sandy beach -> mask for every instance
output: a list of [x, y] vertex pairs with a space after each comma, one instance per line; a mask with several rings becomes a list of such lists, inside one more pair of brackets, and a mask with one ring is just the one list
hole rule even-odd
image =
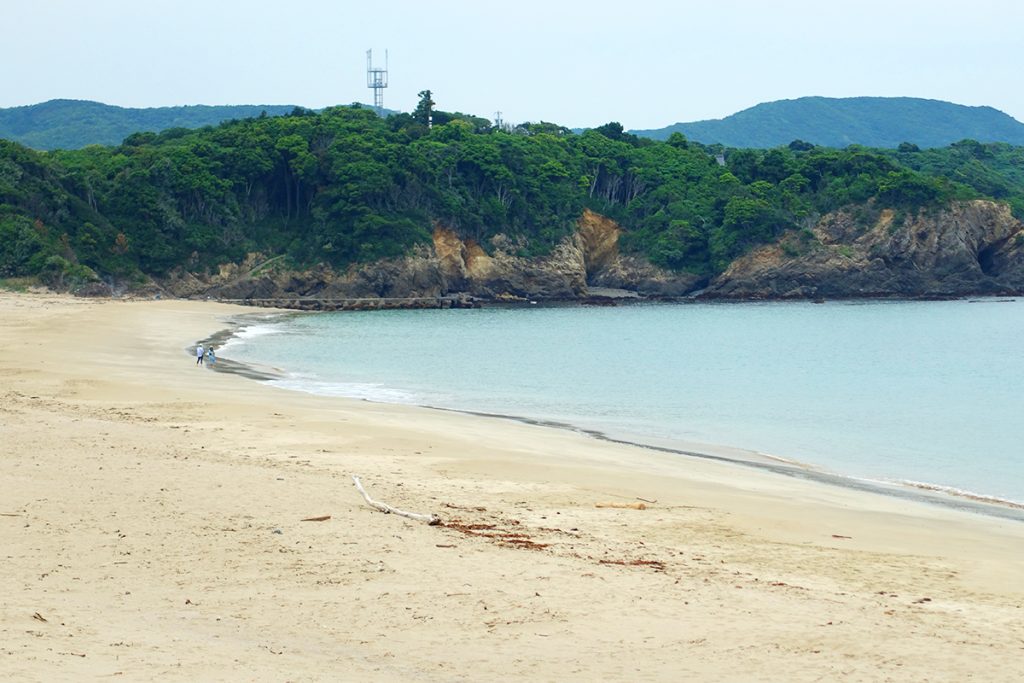
[[[795, 478], [726, 463], [677, 456], [508, 420], [294, 393], [196, 365], [186, 349], [253, 309], [186, 301], [105, 301], [0, 293], [0, 561], [0, 679], [13, 681], [108, 680], [227, 681], [1018, 681], [1024, 647], [1024, 523]], [[443, 522], [434, 526], [370, 509], [351, 482], [359, 474], [370, 496], [406, 510], [436, 514]]]

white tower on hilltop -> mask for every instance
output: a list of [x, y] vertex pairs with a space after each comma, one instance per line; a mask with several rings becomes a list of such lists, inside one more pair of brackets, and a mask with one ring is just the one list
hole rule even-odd
[[388, 53], [385, 49], [385, 68], [373, 68], [372, 57], [372, 49], [367, 51], [367, 87], [372, 88], [374, 92], [374, 107], [379, 116], [383, 116], [383, 89], [388, 87]]

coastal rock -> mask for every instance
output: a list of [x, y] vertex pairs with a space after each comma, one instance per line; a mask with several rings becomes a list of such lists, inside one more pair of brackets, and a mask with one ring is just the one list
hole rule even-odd
[[[418, 246], [405, 257], [355, 265], [340, 271], [323, 264], [304, 270], [285, 269], [284, 260], [251, 253], [240, 263], [222, 265], [214, 272], [175, 271], [159, 283], [169, 295], [247, 301], [296, 302], [315, 307], [388, 300], [391, 305], [440, 305], [442, 300], [579, 300], [589, 296], [590, 288], [620, 290], [645, 296], [681, 297], [706, 284], [697, 276], [664, 270], [639, 257], [619, 253], [621, 226], [607, 217], [585, 209], [575, 230], [544, 257], [524, 257], [525, 243], [497, 234], [484, 246], [439, 223], [434, 226], [432, 244]], [[875, 211], [872, 220], [864, 220], [865, 207], [825, 215], [809, 230], [788, 234], [737, 259], [702, 292], [703, 297], [740, 299], [877, 297], [881, 296], [940, 297], [980, 294], [1010, 294], [1024, 292], [1024, 227], [1003, 204], [981, 200], [955, 203], [944, 209], [903, 215], [890, 209]]]
[[333, 274], [325, 279], [325, 285], [319, 295], [331, 298], [363, 298], [367, 297], [398, 298], [437, 297], [446, 292], [445, 279], [432, 250], [426, 247], [419, 247], [404, 258], [383, 260], [374, 263], [353, 265], [341, 274]]
[[646, 296], [677, 297], [686, 295], [697, 289], [706, 281], [700, 277], [689, 273], [677, 273], [655, 266], [645, 259], [629, 255], [619, 255], [605, 267], [594, 274], [590, 281], [591, 287], [603, 287], [633, 291]]
[[492, 254], [487, 254], [476, 244], [470, 245], [467, 267], [468, 281], [468, 291], [471, 295], [486, 298], [567, 299], [576, 298], [586, 293], [586, 274], [581, 246], [578, 238], [574, 235], [562, 240], [548, 256], [533, 259], [517, 255], [523, 246], [503, 235], [498, 235], [490, 241], [494, 250]]
[[619, 254], [619, 239], [623, 230], [615, 221], [586, 209], [572, 234], [561, 240], [547, 256], [524, 257], [528, 244], [498, 233], [484, 245], [470, 238], [463, 239], [453, 228], [435, 222], [431, 244], [417, 246], [405, 257], [355, 265], [340, 271], [323, 264], [302, 270], [286, 269], [283, 258], [251, 253], [240, 263], [220, 265], [214, 272], [175, 271], [158, 283], [172, 296], [283, 304], [305, 302], [312, 306], [348, 305], [356, 299], [387, 299], [395, 305], [425, 305], [431, 300], [472, 298], [499, 301], [538, 300], [576, 300], [588, 297], [590, 287], [623, 290], [645, 296], [678, 296], [690, 292], [700, 284], [696, 276], [674, 273], [654, 266], [642, 258]]
[[466, 243], [461, 240], [455, 231], [448, 228], [439, 223], [435, 223], [433, 234], [434, 251], [440, 272], [445, 281], [444, 286], [445, 291], [459, 291], [465, 289], [467, 273], [468, 248]]
[[866, 225], [848, 210], [825, 215], [809, 233], [789, 232], [774, 244], [763, 246], [735, 260], [725, 271], [713, 280], [702, 296], [714, 298], [835, 298], [892, 296], [941, 297], [980, 294], [1008, 294], [1024, 291], [1024, 225], [1012, 216], [1008, 206], [989, 201], [955, 202], [945, 209], [903, 216], [890, 209], [882, 210], [872, 224]]
[[434, 252], [438, 267], [445, 280], [444, 294], [461, 292], [478, 298], [502, 300], [575, 298], [586, 293], [586, 274], [580, 240], [574, 235], [560, 242], [549, 256], [532, 259], [518, 255], [524, 245], [499, 233], [490, 240], [490, 254], [475, 240], [461, 240], [453, 230], [440, 226], [434, 226]]
[[617, 260], [619, 256], [618, 243], [622, 230], [618, 223], [589, 209], [585, 209], [577, 224], [577, 232], [583, 252], [584, 263], [588, 276], [602, 272]]
[[115, 292], [109, 284], [103, 282], [96, 281], [83, 284], [71, 290], [75, 296], [86, 298], [104, 298], [113, 296]]
[[698, 288], [702, 283], [700, 277], [687, 273], [678, 273], [657, 267], [645, 259], [636, 256], [619, 254], [619, 239], [623, 231], [618, 223], [586, 208], [578, 223], [578, 235], [582, 245], [588, 284], [593, 287], [627, 290], [650, 296], [682, 296]]
[[473, 298], [498, 301], [580, 299], [589, 296], [589, 287], [620, 289], [643, 294], [680, 295], [694, 288], [692, 275], [679, 276], [653, 266], [640, 258], [618, 254], [618, 242], [623, 230], [616, 222], [591, 211], [585, 211], [578, 228], [561, 241], [546, 257], [523, 257], [526, 245], [499, 233], [485, 247], [472, 239], [462, 239], [454, 229], [435, 222], [430, 246], [419, 246], [405, 257], [354, 265], [340, 272], [324, 264], [303, 270], [282, 268], [283, 260], [250, 253], [242, 263], [221, 265], [215, 272], [199, 273], [177, 270], [162, 283], [166, 291], [176, 296], [271, 302], [298, 299], [325, 305], [364, 299], [387, 299], [400, 306], [403, 299], [413, 306], [431, 299]]

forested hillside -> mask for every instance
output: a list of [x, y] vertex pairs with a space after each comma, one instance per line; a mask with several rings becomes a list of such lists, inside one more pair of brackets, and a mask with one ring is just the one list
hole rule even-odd
[[497, 129], [484, 119], [435, 111], [433, 129], [425, 126], [427, 100], [413, 113], [381, 118], [359, 107], [336, 107], [320, 113], [297, 109], [287, 116], [249, 118], [206, 129], [133, 134], [118, 146], [43, 153], [0, 140], [0, 277], [37, 276], [58, 286], [98, 278], [137, 281], [183, 267], [195, 272], [242, 260], [248, 252], [281, 255], [296, 266], [324, 263], [337, 267], [405, 254], [417, 244], [428, 245], [436, 222], [488, 250], [499, 233], [524, 256], [545, 254], [571, 232], [585, 207], [617, 220], [623, 226], [622, 248], [664, 267], [711, 277], [748, 249], [795, 228], [811, 240], [809, 228], [821, 213], [852, 205], [868, 220], [886, 206], [906, 215], [959, 198], [992, 196], [1024, 210], [1021, 148], [964, 142], [943, 150], [878, 152], [858, 147], [836, 150], [798, 143], [769, 150], [727, 150], [723, 168], [712, 150], [674, 134], [665, 143], [634, 137], [614, 123], [578, 135], [553, 124], [527, 124], [511, 131]]
[[923, 148], [942, 147], [963, 139], [1024, 145], [1024, 124], [991, 107], [970, 107], [941, 101], [901, 97], [865, 97], [843, 98], [805, 97], [760, 104], [722, 119], [673, 124], [661, 129], [632, 131], [638, 135], [663, 140], [674, 132], [682, 133], [691, 139], [705, 143], [719, 143], [730, 147], [767, 148], [783, 145], [798, 139], [825, 146], [840, 147], [856, 144], [879, 148], [894, 148], [905, 141]]
[[125, 108], [90, 101], [72, 100], [52, 100], [40, 104], [0, 109], [0, 137], [40, 150], [77, 149], [90, 145], [118, 145], [127, 136], [136, 132], [158, 132], [172, 128], [197, 128], [216, 125], [229, 120], [258, 116], [263, 112], [271, 116], [285, 114], [293, 109], [293, 105], [242, 105], [210, 106], [204, 105], [146, 108]]

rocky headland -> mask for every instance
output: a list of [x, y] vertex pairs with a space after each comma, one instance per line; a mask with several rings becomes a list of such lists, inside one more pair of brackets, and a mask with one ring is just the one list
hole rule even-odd
[[870, 297], [953, 297], [983, 294], [1004, 295], [1024, 293], [1024, 225], [1012, 216], [1007, 206], [990, 201], [980, 200], [954, 203], [942, 210], [923, 211], [915, 215], [899, 215], [891, 209], [881, 210], [874, 221], [867, 224], [848, 210], [825, 215], [809, 232], [787, 234], [774, 244], [766, 245], [740, 257], [710, 283], [702, 296], [737, 299], [851, 298]]
[[547, 257], [524, 257], [521, 243], [499, 234], [485, 246], [460, 236], [448, 226], [435, 224], [432, 243], [420, 246], [406, 257], [356, 265], [342, 271], [324, 265], [297, 271], [282, 267], [280, 260], [251, 253], [243, 263], [224, 264], [214, 273], [193, 273], [180, 269], [158, 284], [169, 296], [202, 297], [303, 308], [429, 307], [466, 305], [470, 302], [546, 301], [557, 300], [583, 301], [617, 291], [649, 298], [699, 297], [717, 299], [804, 299], [882, 297], [952, 297], [982, 294], [1007, 295], [1024, 293], [1024, 225], [1012, 216], [1008, 207], [988, 200], [957, 202], [945, 208], [903, 215], [887, 208], [876, 212], [847, 210], [826, 214], [810, 229], [785, 233], [780, 239], [740, 257], [710, 282], [697, 275], [661, 269], [641, 257], [620, 253], [621, 226], [609, 218], [586, 209], [574, 229]]

